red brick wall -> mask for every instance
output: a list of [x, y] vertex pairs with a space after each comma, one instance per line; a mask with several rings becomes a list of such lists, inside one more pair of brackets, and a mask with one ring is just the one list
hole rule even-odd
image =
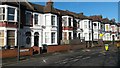
[[[17, 57], [18, 54], [17, 49], [8, 49], [4, 50], [0, 50], [0, 54], [1, 52], [0, 57], [1, 58], [8, 58]], [[27, 52], [22, 52], [21, 51], [20, 56], [24, 56], [28, 55], [32, 56], [33, 52], [33, 48], [26, 48], [24, 49], [29, 49], [29, 51]]]
[[70, 48], [71, 50], [75, 50], [85, 48], [87, 46], [83, 45], [71, 45]]
[[47, 53], [56, 52], [62, 51], [73, 50], [84, 48], [85, 48], [85, 45], [60, 45], [56, 46], [48, 46], [47, 51]]
[[47, 53], [56, 52], [62, 51], [66, 51], [70, 49], [70, 46], [68, 45], [58, 45], [54, 46], [48, 46], [47, 51]]
[[38, 51], [39, 55], [40, 53], [40, 47], [36, 46], [31, 47], [33, 48], [33, 52]]

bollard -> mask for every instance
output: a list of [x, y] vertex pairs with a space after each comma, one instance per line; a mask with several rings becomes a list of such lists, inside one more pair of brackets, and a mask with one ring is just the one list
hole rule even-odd
[[109, 45], [107, 44], [105, 44], [105, 50], [108, 51], [109, 49]]

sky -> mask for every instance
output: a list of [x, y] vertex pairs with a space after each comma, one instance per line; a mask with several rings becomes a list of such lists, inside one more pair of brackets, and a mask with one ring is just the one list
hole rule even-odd
[[[83, 14], [87, 16], [96, 15], [101, 15], [104, 17], [102, 18], [107, 18], [111, 19], [115, 18], [116, 22], [118, 22], [118, 2], [54, 2], [54, 7], [58, 9], [65, 10], [67, 10], [78, 13], [85, 13]], [[45, 5], [45, 2], [35, 2], [36, 4]]]

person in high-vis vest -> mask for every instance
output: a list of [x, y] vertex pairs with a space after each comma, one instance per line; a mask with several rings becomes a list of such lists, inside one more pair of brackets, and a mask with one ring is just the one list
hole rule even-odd
[[108, 51], [109, 51], [109, 45], [107, 44], [105, 44], [105, 50]]

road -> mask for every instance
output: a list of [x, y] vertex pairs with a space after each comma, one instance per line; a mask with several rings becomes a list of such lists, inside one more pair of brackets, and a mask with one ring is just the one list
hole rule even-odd
[[47, 56], [42, 56], [29, 58], [29, 59], [18, 62], [19, 63], [6, 64], [3, 66], [117, 66], [118, 64], [118, 49], [115, 47], [111, 47], [110, 46], [109, 51], [106, 52], [103, 47], [97, 47], [95, 48], [86, 49], [78, 50], [74, 50], [66, 52], [62, 52], [52, 53], [51, 55]]

